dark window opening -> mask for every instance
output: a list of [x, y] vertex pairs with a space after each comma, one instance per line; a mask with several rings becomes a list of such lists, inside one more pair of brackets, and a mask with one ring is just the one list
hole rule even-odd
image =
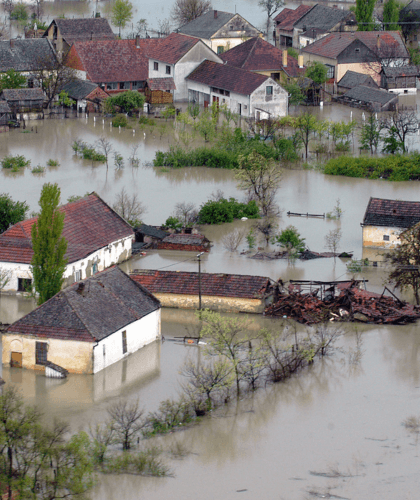
[[44, 342], [36, 342], [36, 364], [41, 365], [45, 365], [47, 362], [47, 358], [48, 344]]
[[158, 71], [159, 67], [158, 62], [154, 62], [154, 70], [157, 71]]
[[116, 82], [111, 82], [106, 84], [107, 90], [118, 90], [118, 83]]
[[122, 334], [122, 346], [123, 354], [127, 353], [127, 340], [126, 331], [123, 331]]
[[166, 67], [166, 74], [170, 75], [171, 73], [171, 68], [168, 64]]
[[222, 54], [224, 51], [224, 46], [218, 46], [217, 49], [217, 54]]
[[93, 263], [92, 268], [92, 274], [94, 274], [98, 272], [98, 267], [97, 263]]
[[273, 86], [267, 86], [266, 89], [266, 95], [272, 95], [273, 93]]
[[385, 241], [389, 241], [390, 240], [390, 236], [388, 235], [383, 235], [383, 240]]
[[120, 82], [119, 86], [120, 90], [129, 90], [130, 88], [130, 82]]
[[21, 292], [30, 292], [32, 287], [32, 279], [18, 278], [18, 291]]
[[329, 79], [334, 78], [335, 74], [335, 68], [334, 66], [326, 65], [327, 69], [327, 79]]

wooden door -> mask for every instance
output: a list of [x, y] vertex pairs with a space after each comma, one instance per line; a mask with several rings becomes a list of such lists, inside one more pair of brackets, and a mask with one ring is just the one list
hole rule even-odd
[[11, 352], [11, 361], [10, 363], [11, 367], [15, 367], [22, 368], [22, 353], [20, 352]]

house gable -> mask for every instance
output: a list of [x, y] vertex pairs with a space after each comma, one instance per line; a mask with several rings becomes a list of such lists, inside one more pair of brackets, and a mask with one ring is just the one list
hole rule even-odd
[[420, 202], [383, 199], [371, 197], [367, 206], [362, 225], [369, 225], [400, 228], [405, 229], [411, 227], [420, 222]]
[[261, 32], [250, 23], [238, 14], [236, 14], [227, 22], [211, 36], [212, 39], [235, 38], [241, 38], [241, 39], [254, 37], [261, 36]]
[[5, 72], [11, 69], [20, 72], [29, 72], [38, 68], [39, 64], [43, 64], [47, 61], [56, 60], [56, 54], [54, 49], [49, 40], [44, 38], [35, 38], [31, 39], [13, 39], [5, 41], [0, 41], [0, 72]]

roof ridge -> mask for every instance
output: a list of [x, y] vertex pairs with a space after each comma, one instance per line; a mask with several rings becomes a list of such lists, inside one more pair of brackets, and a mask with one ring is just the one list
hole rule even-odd
[[66, 291], [70, 291], [77, 282], [76, 281], [73, 285], [63, 290], [53, 297], [52, 298], [52, 299], [61, 293], [64, 297], [70, 307], [72, 311], [84, 326], [89, 335], [96, 341], [96, 337], [93, 336], [85, 322], [82, 318], [78, 313], [71, 301], [70, 301]]

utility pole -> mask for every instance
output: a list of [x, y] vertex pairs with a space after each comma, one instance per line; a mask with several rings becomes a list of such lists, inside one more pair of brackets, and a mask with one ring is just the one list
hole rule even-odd
[[198, 279], [199, 297], [199, 305], [198, 310], [201, 310], [201, 257], [204, 253], [205, 252], [200, 252], [202, 253], [197, 254], [198, 264]]

